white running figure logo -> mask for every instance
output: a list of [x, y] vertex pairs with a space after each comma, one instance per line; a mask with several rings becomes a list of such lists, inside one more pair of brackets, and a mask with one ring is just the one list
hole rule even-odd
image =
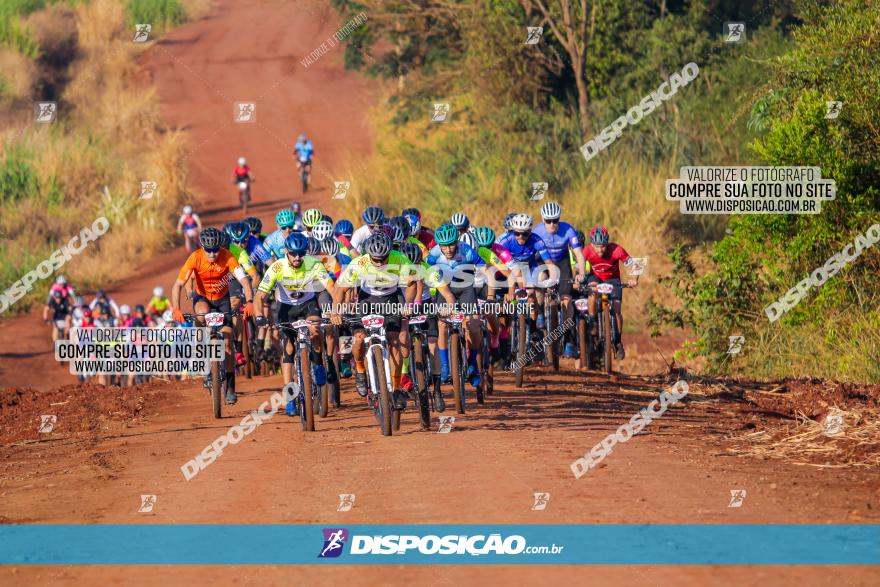
[[335, 532], [330, 534], [329, 538], [329, 542], [326, 548], [321, 552], [321, 557], [323, 557], [329, 552], [338, 549], [342, 548], [342, 542], [343, 530], [340, 529]]

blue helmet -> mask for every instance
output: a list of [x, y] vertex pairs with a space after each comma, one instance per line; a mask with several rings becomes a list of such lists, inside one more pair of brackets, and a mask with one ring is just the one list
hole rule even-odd
[[341, 235], [345, 236], [349, 238], [353, 235], [354, 229], [352, 222], [346, 219], [341, 219], [336, 223], [335, 228], [335, 232], [337, 235]]
[[380, 224], [384, 221], [385, 217], [384, 211], [378, 207], [372, 206], [365, 209], [363, 213], [362, 217], [365, 223], [373, 225]]
[[285, 247], [287, 251], [297, 254], [305, 254], [309, 247], [309, 238], [300, 232], [292, 232], [285, 240]]

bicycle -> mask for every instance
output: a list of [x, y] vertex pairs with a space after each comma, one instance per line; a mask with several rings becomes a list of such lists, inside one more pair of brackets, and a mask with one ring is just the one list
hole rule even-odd
[[514, 315], [515, 325], [511, 325], [510, 333], [511, 341], [511, 348], [514, 353], [513, 366], [514, 364], [515, 385], [518, 387], [523, 387], [525, 365], [530, 361], [526, 360], [529, 343], [531, 333], [527, 318], [526, 305], [528, 301], [528, 294], [526, 290], [519, 290], [516, 294], [517, 309]]
[[294, 322], [273, 322], [272, 327], [290, 328], [296, 330], [296, 338], [293, 356], [294, 361], [292, 369], [297, 379], [294, 394], [301, 425], [304, 431], [313, 432], [315, 428], [315, 415], [327, 416], [327, 397], [326, 384], [320, 385], [316, 383], [314, 370], [310, 359], [311, 345], [311, 336], [309, 328], [312, 324], [327, 324], [326, 320], [321, 319], [317, 320], [302, 319]]
[[431, 429], [431, 412], [436, 410], [429, 388], [429, 381], [434, 384], [435, 392], [439, 392], [440, 386], [439, 378], [434, 376], [429, 353], [427, 334], [424, 325], [427, 320], [427, 316], [410, 316], [409, 322], [411, 345], [411, 369], [413, 373], [414, 385], [413, 397], [418, 408], [421, 426], [425, 429]]
[[560, 323], [560, 311], [559, 284], [557, 279], [552, 282], [534, 286], [538, 289], [544, 290], [544, 302], [543, 306], [545, 319], [545, 340], [549, 341], [545, 346], [545, 365], [551, 365], [554, 371], [559, 371], [559, 360], [561, 353], [561, 337], [555, 335]]
[[462, 323], [465, 319], [465, 314], [457, 313], [441, 319], [449, 324], [448, 346], [449, 352], [449, 366], [453, 389], [453, 401], [459, 414], [465, 414], [465, 390], [464, 386], [466, 379], [466, 360], [467, 354], [465, 337], [462, 328]]
[[237, 188], [238, 186], [240, 204], [244, 215], [248, 215], [248, 205], [250, 201], [251, 197], [250, 190], [250, 180], [242, 180], [237, 182]]
[[591, 318], [589, 314], [589, 301], [585, 298], [578, 298], [573, 300], [575, 307], [575, 311], [574, 315], [576, 323], [577, 340], [580, 359], [580, 369], [589, 370], [593, 370], [593, 357], [591, 351], [592, 342], [590, 330]]
[[[610, 283], [596, 283], [587, 285], [583, 288], [591, 295], [599, 296], [597, 311], [597, 335], [594, 341], [587, 328], [587, 345], [589, 350], [602, 360], [602, 368], [605, 374], [611, 374], [615, 340], [619, 340], [620, 335], [617, 331], [617, 325], [611, 310], [611, 296], [614, 290], [614, 285]], [[620, 288], [630, 287], [625, 283], [621, 283]]]
[[302, 189], [302, 193], [305, 194], [307, 192], [310, 181], [310, 167], [309, 158], [305, 156], [301, 156], [298, 158], [299, 164], [300, 178]]
[[[220, 368], [225, 362], [225, 357], [215, 361], [211, 361], [209, 372], [205, 375], [203, 385], [211, 393], [212, 411], [214, 418], [222, 418], [222, 398], [226, 393], [229, 384], [225, 368]], [[226, 318], [231, 318], [242, 314], [239, 310], [229, 312], [185, 313], [184, 318], [188, 321], [193, 321], [197, 318], [203, 317], [207, 326], [210, 330], [210, 341], [225, 340], [225, 335], [222, 331]], [[234, 371], [232, 377], [234, 378]]]
[[399, 429], [400, 410], [393, 409], [392, 397], [393, 393], [391, 374], [390, 357], [384, 325], [384, 315], [372, 314], [358, 318], [343, 318], [347, 322], [353, 324], [360, 322], [368, 333], [362, 343], [367, 345], [365, 353], [369, 388], [368, 401], [373, 410], [379, 424], [383, 436], [392, 436], [394, 429]]
[[[329, 389], [327, 394], [332, 402], [335, 409], [341, 407], [340, 378], [340, 363], [338, 349], [331, 357], [325, 350], [323, 342], [328, 339], [327, 331], [337, 328], [328, 321], [321, 324], [322, 334], [322, 359], [325, 373], [331, 373], [330, 364], [332, 360], [336, 379], [335, 383], [328, 383]], [[329, 406], [325, 406], [322, 399], [322, 411], [321, 416], [325, 418]], [[339, 337], [337, 336], [337, 342]]]

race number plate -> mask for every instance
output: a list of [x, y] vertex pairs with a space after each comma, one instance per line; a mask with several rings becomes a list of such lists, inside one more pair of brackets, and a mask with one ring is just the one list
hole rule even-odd
[[378, 327], [384, 325], [384, 317], [380, 315], [368, 315], [361, 318], [362, 324], [366, 327]]
[[304, 320], [299, 320], [293, 323], [292, 327], [297, 329], [302, 328], [306, 328], [310, 326], [311, 322], [308, 320], [302, 319]]
[[175, 319], [173, 317], [173, 313], [171, 310], [167, 310], [162, 314], [162, 318], [167, 324], [167, 322], [171, 322]]
[[224, 314], [219, 312], [213, 312], [205, 315], [205, 321], [209, 327], [219, 326], [223, 325], [224, 321]]
[[340, 353], [346, 355], [351, 354], [352, 350], [353, 340], [353, 336], [343, 336], [339, 338], [339, 347]]
[[409, 323], [412, 324], [419, 324], [423, 323], [427, 320], [427, 316], [414, 316], [410, 318], [409, 319]]
[[454, 323], [459, 323], [463, 322], [465, 318], [464, 314], [458, 313], [460, 314], [453, 314], [449, 316], [449, 320]]
[[602, 283], [597, 285], [597, 291], [601, 294], [611, 294], [614, 288], [612, 284], [606, 283]]
[[576, 307], [580, 312], [584, 313], [588, 311], [589, 303], [588, 299], [578, 299], [574, 301]]

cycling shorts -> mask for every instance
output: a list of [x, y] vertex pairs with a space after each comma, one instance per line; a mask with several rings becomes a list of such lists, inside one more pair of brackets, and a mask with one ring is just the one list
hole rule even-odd
[[[434, 337], [435, 338], [439, 336], [438, 319], [436, 315], [428, 315], [426, 321], [421, 324], [423, 330], [428, 338]], [[416, 312], [418, 315], [418, 308]]]
[[[319, 307], [314, 297], [301, 304], [293, 305], [280, 303], [277, 312], [277, 322], [293, 322], [304, 319], [313, 318], [320, 318], [321, 312]], [[283, 336], [293, 344], [295, 344], [297, 334], [295, 329], [288, 327], [281, 327], [280, 330]]]
[[[398, 289], [387, 295], [382, 296], [369, 294], [359, 288], [358, 293], [358, 299], [359, 309], [369, 309], [370, 304], [405, 304], [405, 299]], [[384, 326], [387, 332], [399, 332], [401, 329], [401, 318], [399, 313], [392, 314], [383, 312], [382, 314], [385, 318]], [[362, 324], [358, 322], [351, 325], [352, 331], [363, 330]], [[360, 318], [369, 314], [359, 312], [357, 315]]]
[[571, 265], [569, 259], [567, 258], [551, 263], [559, 269], [560, 273], [558, 288], [558, 292], [560, 296], [571, 296], [573, 287], [572, 289], [573, 274]]
[[[196, 308], [196, 304], [203, 303], [207, 304], [209, 308], [208, 312], [222, 312], [226, 314], [231, 313], [231, 307], [230, 298], [226, 296], [216, 300], [211, 300], [195, 292], [190, 295], [195, 310], [196, 312], [200, 311]], [[223, 326], [231, 326], [231, 316], [225, 315]]]
[[456, 300], [457, 304], [464, 304], [475, 305], [477, 301], [476, 289], [472, 286], [468, 286], [463, 288], [454, 288], [450, 287], [450, 290]]
[[243, 301], [245, 298], [242, 285], [235, 279], [231, 279], [229, 283], [229, 297], [232, 298], [233, 297], [238, 298]]
[[622, 302], [622, 295], [621, 278], [611, 278], [607, 280], [603, 280], [592, 274], [587, 277], [586, 284], [598, 283], [611, 283], [614, 287], [609, 299]]

